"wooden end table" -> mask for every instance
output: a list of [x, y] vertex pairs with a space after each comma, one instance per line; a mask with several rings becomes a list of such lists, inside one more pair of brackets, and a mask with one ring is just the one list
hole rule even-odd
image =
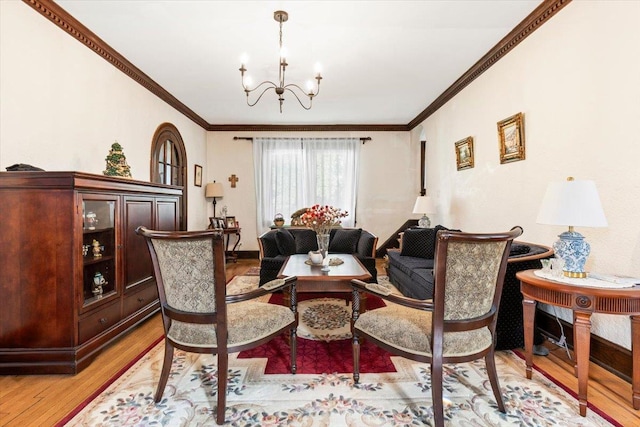
[[523, 295], [523, 314], [525, 342], [526, 375], [529, 380], [532, 376], [532, 358], [534, 323], [536, 301], [573, 310], [574, 347], [577, 363], [574, 368], [578, 381], [578, 395], [580, 416], [586, 416], [590, 343], [591, 313], [605, 313], [631, 316], [632, 350], [632, 403], [634, 409], [640, 409], [640, 285], [627, 288], [599, 288], [561, 283], [536, 276], [533, 269], [516, 273], [516, 277], [521, 281], [521, 291]]

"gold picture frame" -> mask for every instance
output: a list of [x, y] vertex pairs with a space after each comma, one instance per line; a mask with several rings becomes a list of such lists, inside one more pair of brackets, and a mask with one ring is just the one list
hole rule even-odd
[[455, 143], [456, 161], [458, 171], [466, 169], [474, 168], [474, 156], [473, 137], [470, 136]]
[[523, 113], [518, 113], [497, 123], [499, 140], [500, 160], [500, 164], [508, 163], [525, 159], [525, 145], [524, 122], [524, 117]]
[[196, 164], [194, 170], [194, 185], [198, 187], [202, 187], [202, 174], [203, 170], [202, 166]]
[[236, 228], [237, 226], [237, 222], [235, 216], [227, 216], [226, 219], [226, 228]]

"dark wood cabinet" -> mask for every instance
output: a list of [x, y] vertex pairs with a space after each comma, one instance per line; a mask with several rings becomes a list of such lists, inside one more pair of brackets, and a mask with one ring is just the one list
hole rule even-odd
[[180, 229], [183, 188], [76, 172], [0, 172], [0, 302], [0, 374], [77, 373], [89, 364], [100, 350], [112, 340], [159, 310], [151, 260], [143, 238], [136, 235], [135, 230], [140, 224], [154, 229], [171, 230]]

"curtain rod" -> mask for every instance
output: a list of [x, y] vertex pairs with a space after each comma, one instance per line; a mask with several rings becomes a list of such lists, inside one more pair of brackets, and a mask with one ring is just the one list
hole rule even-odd
[[[253, 141], [254, 137], [241, 137], [235, 136], [234, 135], [233, 140], [244, 140]], [[373, 139], [370, 137], [362, 137], [358, 139], [364, 144], [368, 141], [370, 141]], [[343, 138], [322, 138], [325, 139], [345, 139]], [[301, 139], [299, 138], [279, 138], [282, 139]], [[302, 138], [302, 139], [306, 139], [305, 138]], [[306, 138], [307, 139], [309, 139], [310, 138]]]

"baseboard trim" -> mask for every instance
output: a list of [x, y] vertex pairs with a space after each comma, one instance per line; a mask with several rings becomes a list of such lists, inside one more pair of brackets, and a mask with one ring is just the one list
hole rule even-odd
[[236, 251], [235, 255], [236, 255], [238, 259], [259, 259], [259, 251], [255, 250], [256, 251]]
[[[631, 383], [633, 361], [631, 351], [612, 342], [597, 336], [591, 334], [590, 347], [590, 360], [610, 372], [627, 382]], [[553, 339], [558, 340], [562, 333], [557, 320], [553, 315], [541, 310], [537, 310], [536, 319], [536, 325], [542, 334]], [[568, 347], [573, 351], [574, 341], [573, 326], [569, 322], [559, 319], [563, 329]]]

